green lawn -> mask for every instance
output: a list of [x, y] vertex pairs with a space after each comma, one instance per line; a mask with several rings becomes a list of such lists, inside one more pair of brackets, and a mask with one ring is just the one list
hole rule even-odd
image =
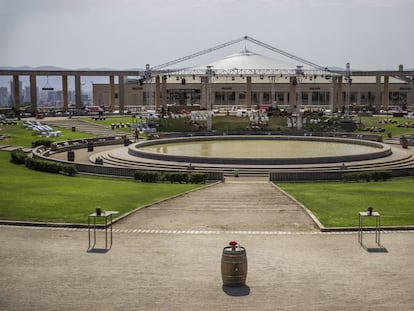
[[0, 125], [0, 135], [4, 135], [10, 137], [5, 140], [0, 140], [0, 145], [9, 145], [16, 146], [31, 147], [32, 142], [45, 139], [55, 141], [61, 141], [75, 139], [94, 137], [93, 135], [85, 133], [77, 132], [72, 132], [71, 130], [55, 127], [52, 128], [56, 131], [62, 131], [62, 137], [57, 137], [43, 138], [39, 135], [33, 135], [31, 131], [27, 130], [20, 124], [16, 125]]
[[17, 220], [51, 222], [80, 223], [86, 223], [88, 214], [94, 212], [96, 207], [100, 207], [104, 210], [114, 210], [119, 211], [121, 215], [140, 206], [183, 192], [201, 187], [200, 185], [184, 184], [155, 184], [139, 183], [129, 179], [110, 178], [79, 176], [71, 177], [28, 170], [24, 165], [15, 165], [10, 162], [10, 152], [1, 151], [0, 156], [0, 219], [7, 220]]
[[368, 183], [364, 182], [323, 182], [301, 183], [282, 183], [277, 185], [293, 196], [310, 210], [319, 220], [326, 227], [354, 227], [358, 226], [358, 211], [366, 211], [370, 205], [381, 214], [381, 221], [383, 226], [414, 226], [414, 178], [408, 177], [406, 178], [397, 178], [390, 181], [382, 182], [372, 182]]
[[[410, 123], [414, 123], [414, 120], [400, 117], [382, 116], [384, 117], [356, 117], [356, 119], [361, 121], [363, 127], [380, 127], [385, 129], [386, 132], [378, 133], [384, 137], [387, 137], [387, 133], [391, 133], [393, 137], [403, 135], [407, 135], [409, 134], [414, 135], [414, 128], [407, 128], [397, 127], [398, 124]], [[379, 122], [385, 120], [394, 120], [398, 122], [397, 124], [380, 124]]]

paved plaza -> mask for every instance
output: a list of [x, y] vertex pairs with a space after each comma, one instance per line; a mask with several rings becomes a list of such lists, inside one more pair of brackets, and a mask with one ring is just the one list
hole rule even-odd
[[[414, 232], [382, 232], [380, 246], [375, 244], [374, 233], [365, 233], [363, 247], [358, 243], [357, 232], [320, 233], [311, 219], [298, 205], [263, 180], [231, 179], [225, 183], [212, 186], [150, 207], [134, 214], [114, 225], [114, 243], [110, 250], [104, 251], [104, 232], [98, 231], [96, 250], [88, 252], [88, 231], [83, 229], [0, 226], [0, 310], [334, 310], [412, 310], [414, 305]], [[234, 239], [246, 248], [248, 263], [247, 286], [238, 288], [223, 288], [220, 267], [222, 248]], [[227, 192], [235, 207], [219, 209], [222, 192]], [[264, 189], [262, 194], [256, 190], [255, 200], [248, 201], [248, 187]], [[205, 195], [211, 198], [211, 205], [201, 199]], [[241, 216], [237, 218], [236, 206], [240, 207]], [[198, 199], [198, 205], [188, 203]], [[246, 202], [244, 206], [239, 206], [241, 200]]]

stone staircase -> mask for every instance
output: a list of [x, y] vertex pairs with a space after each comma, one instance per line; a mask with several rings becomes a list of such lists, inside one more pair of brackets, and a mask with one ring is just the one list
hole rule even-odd
[[281, 191], [268, 182], [266, 178], [248, 177], [226, 179], [225, 183], [220, 183], [167, 200], [138, 211], [117, 223], [116, 228], [141, 229], [182, 230], [231, 231], [237, 230], [242, 231], [315, 231], [316, 227], [314, 222], [299, 204], [287, 196]]

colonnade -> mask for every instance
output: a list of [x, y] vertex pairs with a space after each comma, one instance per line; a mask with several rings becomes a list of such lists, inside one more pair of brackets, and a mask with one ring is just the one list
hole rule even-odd
[[[85, 74], [78, 72], [65, 73], [47, 72], [29, 72], [26, 74], [13, 73], [13, 107], [19, 110], [20, 104], [19, 75], [29, 75], [30, 81], [31, 109], [34, 113], [38, 111], [37, 102], [37, 88], [36, 77], [39, 75], [60, 75], [62, 79], [62, 91], [63, 111], [69, 111], [68, 86], [68, 76], [74, 76], [75, 84], [75, 103], [76, 109], [82, 109], [81, 86], [81, 76], [94, 75], [109, 76], [110, 102], [110, 110], [116, 110], [115, 103], [116, 96], [118, 96], [118, 109], [121, 114], [125, 109], [125, 84], [124, 77], [130, 73], [120, 73], [116, 75], [114, 71], [109, 74], [97, 74], [93, 73]], [[343, 91], [352, 87], [346, 84], [351, 82], [342, 76], [331, 76], [329, 91], [330, 95], [329, 104], [332, 111], [340, 111], [344, 106]], [[390, 88], [389, 86], [390, 74], [376, 74], [375, 91], [375, 107], [388, 110], [389, 105], [389, 94]], [[157, 110], [167, 106], [167, 76], [155, 75], [155, 96], [154, 103]], [[294, 81], [295, 77], [290, 77], [288, 91], [284, 90], [284, 105], [288, 105], [293, 112], [297, 104], [298, 90], [298, 86]], [[207, 76], [201, 76], [201, 82], [200, 93], [201, 108], [207, 108], [207, 92], [211, 92], [211, 86]], [[252, 104], [252, 76], [246, 76], [245, 98], [246, 108], [250, 108]], [[115, 76], [117, 76], [119, 87], [118, 94], [115, 93]], [[311, 92], [308, 91], [308, 103], [311, 102]], [[239, 93], [235, 92], [237, 100], [238, 102]]]
[[[41, 74], [29, 73], [31, 111], [34, 113], [38, 113], [37, 98], [37, 76]], [[13, 107], [18, 112], [20, 108], [20, 87], [19, 74], [12, 74], [13, 86]], [[68, 74], [61, 74], [62, 84], [62, 93], [63, 111], [69, 111], [69, 105]], [[82, 109], [81, 76], [81, 74], [74, 74], [75, 88], [75, 105], [76, 109]], [[125, 96], [124, 85], [124, 75], [118, 75], [119, 91], [119, 110], [124, 111]], [[115, 110], [115, 75], [109, 75], [110, 95], [110, 109]]]

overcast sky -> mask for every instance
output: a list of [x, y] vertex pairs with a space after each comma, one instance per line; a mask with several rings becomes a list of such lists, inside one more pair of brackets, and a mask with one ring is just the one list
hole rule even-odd
[[[148, 63], [155, 66], [247, 35], [256, 39], [320, 65], [344, 67], [346, 62], [350, 62], [353, 69], [397, 69], [400, 63], [406, 68], [414, 69], [414, 0], [408, 0], [0, 0], [0, 66], [34, 66], [49, 65], [68, 68], [113, 68], [117, 69], [142, 68]], [[243, 50], [246, 44], [241, 43], [207, 56], [209, 61]], [[273, 55], [248, 42], [247, 49], [264, 54]], [[195, 63], [204, 64], [204, 58]], [[274, 58], [284, 59], [273, 53]]]

